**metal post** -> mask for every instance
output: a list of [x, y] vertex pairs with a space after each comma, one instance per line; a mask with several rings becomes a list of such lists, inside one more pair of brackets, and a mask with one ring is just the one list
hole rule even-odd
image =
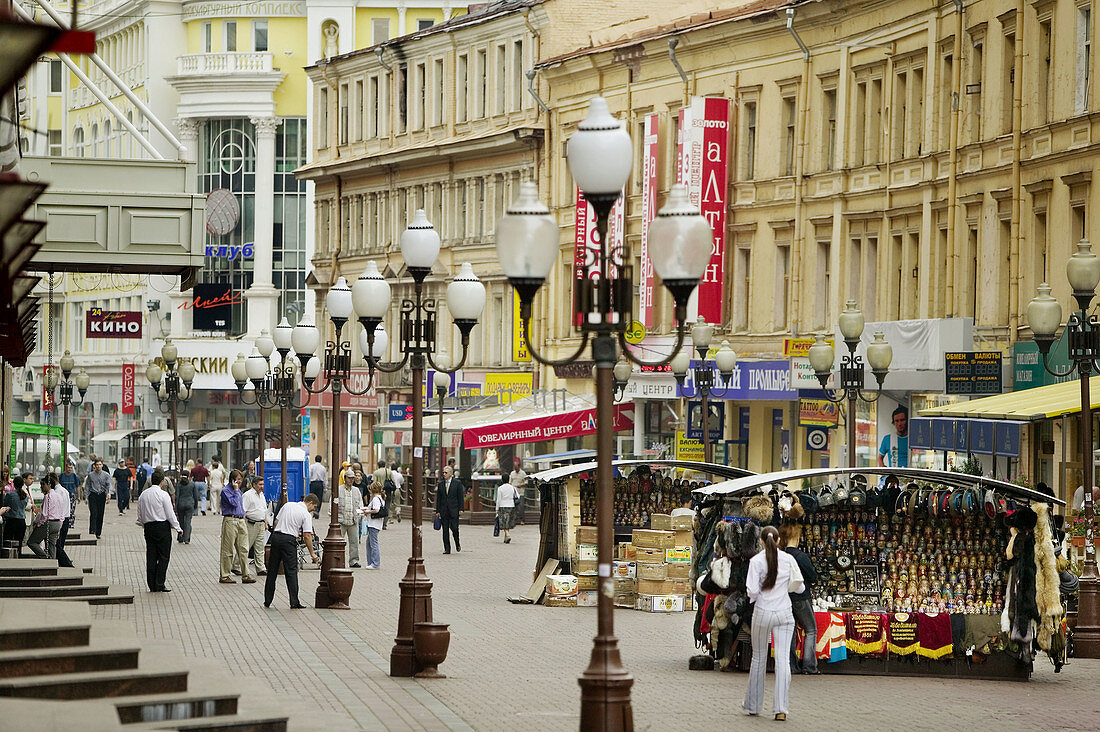
[[1078, 616], [1073, 638], [1076, 657], [1093, 658], [1100, 657], [1100, 578], [1097, 571], [1094, 540], [1095, 509], [1092, 488], [1094, 483], [1093, 466], [1091, 397], [1089, 379], [1092, 366], [1091, 360], [1079, 360], [1077, 364], [1081, 386], [1081, 452], [1083, 467], [1084, 514], [1086, 522], [1085, 547], [1085, 560], [1080, 580]]
[[177, 404], [175, 397], [173, 395], [170, 399], [171, 418], [173, 433], [172, 452], [170, 464], [176, 467], [178, 475], [180, 467], [178, 460], [179, 455], [178, 446]]
[[633, 679], [623, 666], [614, 632], [613, 613], [614, 579], [611, 575], [613, 548], [613, 410], [614, 392], [613, 369], [616, 358], [615, 341], [609, 333], [600, 333], [595, 338], [592, 349], [596, 363], [597, 473], [598, 580], [600, 587], [598, 594], [598, 624], [589, 665], [578, 680], [582, 690], [581, 695], [580, 729], [616, 732], [634, 729], [630, 696]]
[[280, 443], [281, 475], [281, 485], [278, 502], [278, 508], [280, 508], [288, 501], [287, 478], [287, 441], [286, 408], [284, 404], [280, 402], [280, 430], [281, 434]]
[[[315, 607], [322, 608], [348, 609], [346, 604], [339, 606], [333, 604], [329, 593], [328, 580], [329, 574], [333, 568], [344, 568], [346, 548], [339, 526], [337, 497], [339, 488], [339, 473], [337, 468], [342, 462], [340, 458], [341, 426], [341, 402], [342, 376], [334, 373], [331, 377], [332, 400], [331, 451], [332, 468], [330, 472], [330, 489], [332, 493], [330, 505], [330, 521], [328, 534], [323, 541], [323, 550], [321, 576], [315, 595]], [[335, 343], [338, 351], [340, 347], [340, 329], [337, 329]]]
[[264, 457], [266, 446], [266, 411], [261, 400], [257, 399], [260, 410], [259, 445], [259, 453], [257, 469], [257, 474], [265, 477], [266, 482], [266, 477], [264, 467]]
[[62, 398], [63, 408], [62, 433], [61, 447], [62, 457], [62, 467], [62, 472], [67, 464], [68, 424], [69, 424], [69, 400]]
[[713, 451], [713, 446], [710, 439], [709, 432], [709, 388], [702, 388], [700, 392], [702, 412], [702, 435], [704, 451], [704, 461], [708, 463], [712, 463]]
[[856, 413], [857, 391], [853, 389], [848, 389], [848, 420], [847, 429], [848, 451], [848, 468], [856, 468]]

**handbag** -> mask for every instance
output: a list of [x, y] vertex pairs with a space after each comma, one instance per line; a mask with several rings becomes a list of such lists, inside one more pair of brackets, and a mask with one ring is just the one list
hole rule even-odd
[[380, 509], [371, 513], [371, 517], [375, 519], [384, 519], [388, 517], [388, 507], [387, 503], [383, 498], [382, 504]]
[[494, 519], [494, 523], [493, 536], [498, 537], [500, 533], [500, 529], [499, 514]]
[[433, 529], [439, 531], [442, 527], [442, 520], [440, 516], [436, 515], [433, 522]]

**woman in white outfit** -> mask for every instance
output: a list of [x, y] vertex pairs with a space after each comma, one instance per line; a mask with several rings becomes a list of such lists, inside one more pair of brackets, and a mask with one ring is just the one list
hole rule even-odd
[[752, 649], [753, 653], [748, 686], [743, 707], [747, 714], [758, 715], [762, 706], [769, 642], [769, 637], [775, 648], [775, 684], [773, 706], [776, 721], [784, 721], [788, 712], [790, 677], [790, 652], [795, 626], [789, 593], [802, 591], [804, 581], [794, 557], [778, 550], [779, 533], [776, 528], [769, 526], [762, 531], [761, 538], [765, 549], [750, 559], [746, 583], [748, 597], [754, 604], [751, 628]]

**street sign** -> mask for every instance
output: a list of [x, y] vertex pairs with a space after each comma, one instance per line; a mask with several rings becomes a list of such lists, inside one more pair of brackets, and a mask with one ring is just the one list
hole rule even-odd
[[828, 450], [829, 442], [829, 430], [824, 427], [818, 427], [807, 427], [806, 432], [806, 449], [812, 451], [819, 451]]
[[[723, 438], [723, 428], [725, 421], [725, 404], [708, 401], [708, 410], [710, 414], [708, 422], [709, 432], [709, 438], [711, 442], [717, 442]], [[701, 415], [702, 407], [702, 402], [688, 402], [688, 422], [686, 436], [690, 439], [702, 439], [702, 419]]]
[[961, 395], [983, 395], [1000, 394], [1002, 390], [1002, 354], [998, 351], [985, 351], [983, 352], [949, 352], [944, 354], [945, 362], [945, 393]]

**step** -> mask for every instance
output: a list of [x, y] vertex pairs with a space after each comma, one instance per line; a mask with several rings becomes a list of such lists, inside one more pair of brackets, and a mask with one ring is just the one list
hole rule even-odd
[[74, 585], [19, 586], [13, 587], [0, 586], [0, 598], [30, 598], [53, 599], [69, 597], [86, 597], [98, 595], [106, 595], [109, 587], [107, 580], [93, 576], [82, 576], [82, 583]]
[[47, 700], [25, 699], [0, 699], [0, 719], [5, 730], [78, 730], [82, 732], [117, 732], [120, 727], [114, 708], [108, 703], [100, 701], [86, 701], [74, 703]]
[[90, 605], [134, 604], [134, 590], [128, 586], [118, 585], [109, 585], [105, 594], [84, 596], [76, 595], [48, 598], [52, 601], [85, 602]]
[[177, 730], [184, 732], [287, 732], [287, 718], [283, 716], [261, 716], [233, 715], [231, 716], [207, 717], [191, 720], [181, 723], [176, 721], [128, 727], [125, 729], [144, 730]]
[[82, 570], [71, 568], [59, 568], [56, 575], [0, 575], [0, 587], [25, 587], [78, 585], [83, 582], [84, 574]]
[[66, 540], [66, 547], [73, 546], [95, 546], [98, 544], [98, 540], [94, 536], [74, 538], [70, 535]]
[[140, 668], [136, 669], [27, 677], [10, 679], [0, 679], [0, 697], [34, 698], [38, 699], [73, 700], [126, 697], [135, 694], [149, 694], [186, 691], [189, 671], [176, 669], [171, 670]]
[[116, 702], [119, 721], [124, 724], [149, 723], [171, 720], [192, 719], [217, 716], [237, 715], [239, 697], [236, 693], [206, 694], [190, 690], [174, 694], [149, 695], [137, 698], [129, 698]]
[[20, 559], [0, 559], [0, 577], [9, 576], [50, 575], [56, 575], [59, 568], [56, 559], [24, 558]]
[[0, 599], [0, 651], [16, 650], [26, 648], [52, 648], [86, 646], [89, 642], [91, 615], [87, 605], [20, 599]]
[[0, 678], [10, 678], [104, 671], [136, 669], [141, 649], [135, 646], [119, 647], [115, 641], [105, 642], [98, 640], [85, 647], [75, 648], [38, 648], [32, 647], [0, 653]]

